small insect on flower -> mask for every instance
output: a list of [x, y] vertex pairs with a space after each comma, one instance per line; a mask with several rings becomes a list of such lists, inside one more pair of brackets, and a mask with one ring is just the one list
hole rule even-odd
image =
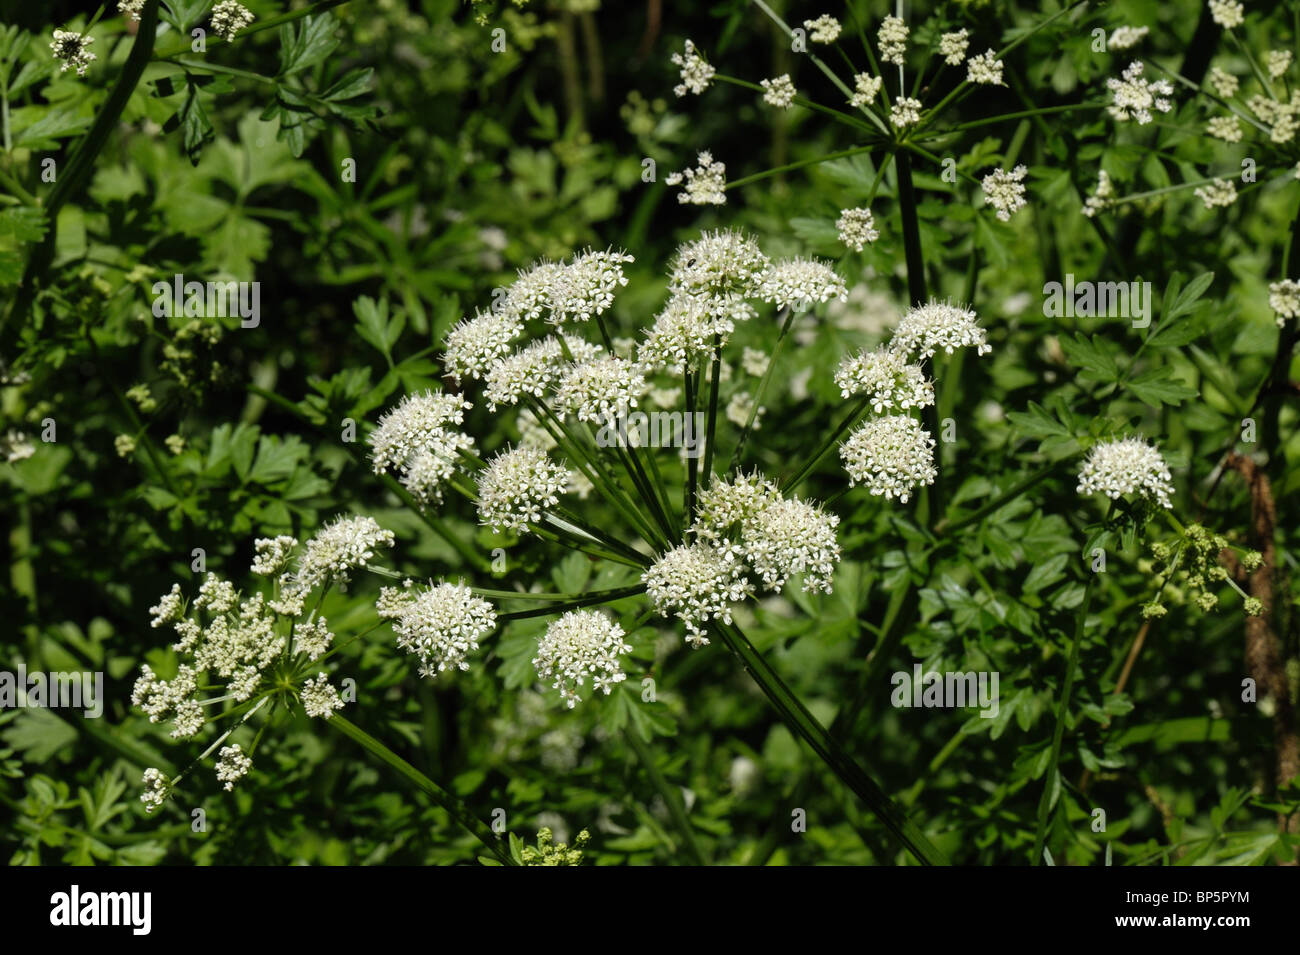
[[911, 30], [899, 16], [887, 15], [883, 20], [878, 32], [879, 49], [882, 60], [899, 66], [903, 66], [907, 40]]
[[88, 47], [95, 40], [91, 36], [71, 31], [55, 30], [50, 48], [54, 57], [61, 61], [60, 72], [65, 72], [70, 68], [75, 68], [77, 76], [84, 76], [90, 63], [97, 59], [94, 53], [89, 52]]
[[1295, 319], [1300, 317], [1300, 282], [1293, 280], [1287, 279], [1269, 284], [1269, 304], [1275, 313], [1276, 324], [1279, 328], [1284, 326], [1286, 319]]
[[947, 65], [960, 65], [965, 57], [969, 42], [968, 31], [964, 28], [957, 31], [943, 34], [940, 39], [939, 52], [944, 58]]
[[761, 84], [764, 90], [763, 101], [770, 105], [779, 108], [790, 108], [797, 93], [789, 74], [783, 74], [773, 79], [762, 79]]
[[900, 414], [867, 419], [840, 447], [840, 456], [850, 479], [850, 486], [864, 485], [871, 494], [906, 503], [915, 487], [933, 484], [937, 474], [933, 459], [934, 438], [913, 418]]
[[680, 67], [682, 83], [674, 88], [675, 95], [680, 98], [688, 93], [701, 94], [708, 88], [716, 71], [698, 52], [693, 42], [687, 38], [684, 47], [684, 54], [674, 53], [671, 58], [672, 63]]
[[1114, 500], [1131, 493], [1166, 508], [1172, 507], [1169, 497], [1173, 492], [1172, 479], [1166, 463], [1158, 450], [1137, 436], [1101, 442], [1092, 448], [1079, 473], [1078, 494], [1091, 494], [1100, 492]]
[[726, 166], [721, 162], [715, 162], [710, 151], [702, 151], [697, 154], [697, 167], [680, 172], [674, 172], [665, 177], [666, 184], [673, 186], [685, 183], [683, 191], [678, 194], [678, 203], [701, 205], [725, 205]]
[[1123, 122], [1133, 118], [1142, 126], [1152, 121], [1151, 109], [1166, 113], [1172, 109], [1173, 87], [1166, 78], [1151, 82], [1143, 78], [1144, 64], [1140, 61], [1133, 61], [1123, 72], [1122, 79], [1109, 78], [1106, 85], [1112, 92], [1113, 102], [1108, 108], [1109, 115]]
[[669, 287], [670, 292], [717, 297], [733, 294], [748, 297], [756, 295], [771, 266], [770, 261], [754, 240], [740, 231], [728, 229], [704, 233], [697, 239], [684, 243], [679, 247], [671, 265]]
[[1004, 222], [1009, 221], [1012, 214], [1027, 205], [1025, 197], [1026, 188], [1023, 181], [1027, 174], [1027, 167], [1022, 164], [1009, 171], [997, 169], [984, 177], [981, 184], [985, 203], [995, 208], [998, 219]]
[[614, 685], [626, 679], [619, 657], [632, 651], [632, 646], [625, 641], [622, 627], [597, 610], [568, 611], [549, 625], [539, 644], [537, 655], [532, 662], [541, 680], [554, 679], [553, 688], [559, 689], [568, 707], [573, 708], [582, 699], [578, 691], [583, 690], [589, 676], [594, 690], [609, 695]]
[[234, 0], [222, 0], [213, 8], [211, 20], [212, 30], [227, 41], [231, 41], [238, 32], [252, 23], [255, 17], [249, 10]]
[[1002, 75], [1003, 71], [1003, 61], [996, 59], [995, 51], [989, 49], [983, 54], [972, 57], [967, 61], [968, 72], [967, 77], [967, 82], [984, 85], [1005, 85]]
[[875, 242], [880, 236], [874, 225], [874, 217], [870, 210], [865, 208], [855, 208], [853, 209], [843, 209], [836, 225], [839, 240], [854, 251], [861, 252], [866, 243]]
[[815, 19], [803, 21], [803, 27], [809, 31], [809, 38], [813, 43], [826, 44], [833, 43], [840, 35], [842, 28], [840, 22], [835, 18], [829, 15], [821, 15]]

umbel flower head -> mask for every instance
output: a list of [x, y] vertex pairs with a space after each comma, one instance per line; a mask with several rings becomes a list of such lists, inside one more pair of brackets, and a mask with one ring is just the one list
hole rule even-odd
[[372, 449], [372, 463], [375, 474], [380, 474], [395, 468], [401, 472], [401, 481], [416, 499], [424, 503], [441, 501], [443, 486], [456, 469], [460, 451], [474, 451], [474, 441], [459, 430], [464, 414], [472, 405], [460, 396], [431, 390], [405, 397], [398, 406], [383, 415], [367, 440]]
[[585, 362], [572, 364], [560, 378], [555, 391], [556, 405], [563, 411], [574, 414], [580, 421], [602, 420], [613, 416], [622, 417], [635, 407], [648, 390], [648, 385], [642, 372], [629, 360], [615, 356], [603, 355]]
[[865, 208], [843, 209], [836, 225], [839, 240], [854, 251], [861, 252], [865, 244], [875, 241], [880, 236], [874, 225], [874, 218], [870, 210]]
[[776, 263], [767, 273], [758, 292], [765, 301], [774, 302], [780, 307], [793, 306], [806, 309], [814, 303], [823, 303], [832, 298], [847, 301], [847, 289], [844, 281], [829, 264], [813, 259], [797, 258]]
[[220, 0], [213, 9], [211, 20], [212, 30], [224, 39], [228, 41], [232, 40], [237, 33], [252, 23], [255, 17], [249, 10], [234, 0]]
[[725, 205], [726, 168], [724, 163], [714, 160], [710, 151], [700, 151], [697, 155], [697, 168], [671, 173], [664, 178], [667, 185], [684, 185], [683, 191], [677, 195], [679, 203], [701, 205]]
[[1028, 169], [1022, 163], [1009, 172], [998, 168], [984, 177], [981, 184], [985, 202], [997, 210], [997, 217], [1002, 221], [1009, 221], [1011, 215], [1026, 205], [1024, 180]]
[[928, 304], [909, 309], [895, 329], [889, 347], [903, 355], [929, 358], [940, 350], [950, 355], [959, 347], [974, 346], [979, 356], [991, 351], [984, 330], [978, 324], [976, 313], [972, 310], [948, 303], [931, 300]]
[[1288, 279], [1269, 284], [1269, 304], [1275, 313], [1276, 324], [1279, 328], [1284, 326], [1286, 319], [1295, 319], [1300, 317], [1300, 282]]
[[864, 351], [844, 359], [835, 373], [835, 383], [840, 387], [842, 397], [847, 398], [857, 394], [868, 395], [872, 412], [877, 414], [926, 407], [933, 404], [935, 399], [933, 384], [925, 378], [924, 372], [919, 366], [908, 363], [905, 354], [883, 346], [873, 351]]
[[731, 623], [731, 606], [745, 599], [753, 591], [752, 584], [745, 578], [742, 566], [706, 544], [697, 542], [678, 546], [662, 555], [642, 576], [648, 595], [661, 615], [676, 615], [687, 627], [687, 641], [695, 648], [708, 644], [707, 629], [702, 625], [715, 618]]
[[796, 94], [796, 90], [788, 73], [772, 79], [765, 79], [760, 82], [765, 92], [762, 100], [770, 105], [779, 108], [789, 108], [793, 103]]
[[719, 230], [703, 233], [699, 238], [680, 245], [671, 266], [669, 288], [671, 292], [718, 297], [732, 294], [751, 298], [757, 295], [771, 267], [770, 261], [751, 238], [736, 230]]
[[1142, 613], [1147, 618], [1163, 616], [1167, 611], [1160, 599], [1176, 578], [1180, 582], [1176, 594], [1182, 597], [1181, 588], [1186, 588], [1190, 601], [1205, 612], [1214, 611], [1220, 603], [1219, 596], [1213, 588], [1216, 583], [1226, 583], [1243, 598], [1243, 609], [1248, 615], [1257, 616], [1263, 612], [1262, 602], [1257, 598], [1247, 596], [1221, 563], [1221, 555], [1230, 550], [1238, 551], [1237, 558], [1243, 571], [1252, 572], [1263, 564], [1263, 555], [1257, 551], [1232, 548], [1227, 539], [1199, 524], [1190, 524], [1171, 542], [1158, 541], [1151, 545], [1152, 554], [1160, 568], [1159, 575], [1164, 582], [1153, 599], [1143, 606]]
[[482, 379], [495, 360], [509, 353], [512, 343], [525, 329], [518, 315], [508, 310], [479, 312], [471, 319], [463, 319], [447, 333], [444, 346], [444, 368], [459, 381], [467, 377]]
[[674, 65], [680, 66], [682, 83], [674, 88], [675, 95], [680, 98], [688, 93], [701, 94], [708, 88], [716, 71], [699, 53], [691, 40], [687, 39], [684, 45], [684, 54], [674, 53], [671, 59]]
[[90, 63], [97, 59], [96, 55], [88, 50], [89, 45], [94, 42], [94, 37], [71, 31], [55, 30], [50, 46], [53, 56], [61, 62], [60, 73], [74, 67], [78, 76], [84, 76]]
[[[257, 540], [251, 572], [260, 578], [277, 574], [271, 599], [260, 591], [244, 597], [230, 581], [209, 572], [188, 608], [177, 584], [150, 609], [154, 628], [171, 626], [177, 638], [171, 648], [179, 659], [174, 676], [166, 678], [144, 663], [132, 691], [131, 701], [154, 722], [172, 722], [172, 738], [195, 738], [230, 712], [221, 704], [245, 705], [246, 713], [208, 749], [207, 756], [273, 697], [299, 702], [308, 716], [327, 718], [344, 703], [324, 672], [308, 680], [306, 674], [334, 641], [324, 619], [313, 615], [300, 620], [306, 598], [316, 587], [346, 580], [351, 572], [368, 564], [378, 547], [391, 544], [394, 536], [367, 517], [340, 519], [321, 529], [304, 547], [296, 571], [288, 570], [297, 541], [287, 536]], [[217, 778], [228, 790], [250, 770], [252, 755], [235, 742], [222, 749], [217, 761]], [[166, 778], [158, 769], [145, 771], [143, 802], [150, 811], [158, 807], [179, 781]]]
[[541, 522], [542, 510], [558, 505], [558, 495], [564, 492], [573, 477], [568, 469], [550, 460], [545, 451], [535, 446], [523, 445], [504, 451], [495, 456], [478, 476], [478, 511], [481, 522], [498, 530], [505, 529], [519, 531], [527, 529], [528, 524]]
[[1103, 493], [1113, 500], [1131, 494], [1165, 508], [1171, 508], [1170, 496], [1173, 492], [1171, 473], [1159, 450], [1137, 437], [1101, 441], [1091, 449], [1079, 473], [1078, 493], [1083, 494]]
[[469, 670], [467, 656], [478, 649], [480, 640], [495, 629], [497, 620], [495, 610], [489, 602], [476, 596], [468, 585], [444, 582], [434, 586], [414, 588], [408, 580], [404, 588], [386, 587], [382, 589], [376, 607], [379, 617], [392, 621], [398, 648], [419, 658], [419, 676], [431, 678], [449, 669]]
[[862, 483], [871, 494], [907, 502], [916, 487], [932, 484], [938, 474], [933, 461], [934, 438], [913, 418], [899, 414], [868, 419], [841, 445], [840, 455], [850, 479], [850, 487]]
[[1152, 122], [1151, 110], [1168, 113], [1172, 108], [1173, 87], [1167, 79], [1151, 82], [1143, 78], [1144, 64], [1140, 61], [1133, 61], [1124, 71], [1121, 79], [1111, 78], [1106, 82], [1114, 100], [1107, 110], [1112, 117], [1121, 121], [1133, 119], [1142, 125]]
[[533, 663], [541, 680], [554, 679], [553, 688], [559, 689], [568, 707], [573, 708], [581, 699], [580, 692], [590, 677], [593, 691], [602, 691], [608, 696], [614, 685], [626, 679], [619, 657], [632, 651], [631, 645], [625, 642], [623, 628], [598, 611], [590, 610], [568, 611], [550, 624], [540, 642]]

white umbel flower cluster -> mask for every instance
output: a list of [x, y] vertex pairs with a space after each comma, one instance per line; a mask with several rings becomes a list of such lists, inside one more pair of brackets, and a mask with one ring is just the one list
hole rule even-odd
[[434, 586], [417, 589], [383, 588], [375, 607], [380, 617], [391, 621], [399, 649], [416, 656], [420, 663], [418, 672], [421, 677], [432, 678], [447, 670], [469, 670], [467, 656], [478, 649], [480, 640], [495, 629], [497, 622], [496, 612], [489, 602], [476, 596], [468, 585], [444, 582]]
[[472, 319], [463, 319], [447, 333], [444, 346], [444, 367], [458, 382], [468, 377], [482, 379], [494, 361], [508, 354], [514, 341], [524, 330], [523, 323], [515, 313], [505, 309], [492, 312], [478, 312]]
[[598, 611], [579, 610], [567, 612], [551, 623], [539, 643], [537, 656], [532, 660], [539, 677], [544, 680], [554, 678], [553, 687], [559, 689], [568, 707], [573, 708], [581, 699], [580, 692], [590, 677], [593, 691], [601, 691], [608, 695], [616, 684], [624, 681], [626, 677], [619, 658], [633, 649], [625, 640], [623, 628]]
[[904, 316], [894, 331], [889, 347], [903, 354], [924, 358], [932, 357], [939, 349], [950, 355], [959, 347], [975, 347], [979, 356], [992, 350], [987, 343], [984, 329], [979, 325], [975, 311], [948, 303], [931, 300], [927, 305], [913, 307]]
[[901, 128], [917, 124], [920, 120], [921, 102], [914, 98], [902, 96], [895, 100], [891, 107], [890, 122], [895, 126]]
[[[275, 577], [272, 600], [259, 591], [244, 598], [232, 582], [209, 572], [187, 610], [177, 584], [151, 610], [154, 626], [172, 625], [177, 638], [171, 649], [179, 658], [173, 678], [164, 680], [149, 664], [143, 664], [131, 692], [131, 704], [141, 709], [153, 723], [171, 721], [173, 738], [194, 737], [223, 715], [220, 710], [207, 710], [208, 705], [228, 698], [240, 703], [260, 698], [259, 706], [274, 695], [291, 691], [284, 678], [326, 654], [334, 639], [325, 619], [314, 615], [299, 620], [307, 598], [317, 586], [346, 581], [351, 572], [368, 564], [379, 547], [392, 545], [393, 535], [368, 517], [341, 518], [325, 526], [303, 546], [296, 569], [290, 568], [297, 541], [288, 535], [257, 540], [250, 572], [256, 577]], [[326, 716], [344, 705], [324, 673], [295, 690], [309, 716]], [[222, 749], [217, 763], [218, 778], [229, 789], [250, 770], [251, 762], [237, 744]], [[146, 773], [144, 803], [150, 811], [169, 795], [172, 783], [156, 772]]]
[[854, 81], [855, 89], [849, 100], [850, 105], [860, 109], [868, 106], [876, 99], [883, 85], [883, 79], [879, 77], [874, 77], [866, 73], [857, 73]]
[[874, 225], [874, 217], [870, 210], [865, 208], [855, 208], [853, 209], [843, 209], [835, 224], [837, 229], [839, 241], [855, 251], [861, 252], [866, 243], [875, 242], [880, 236]]
[[933, 461], [934, 438], [913, 418], [899, 415], [890, 415], [870, 419], [852, 433], [840, 448], [840, 455], [850, 479], [850, 486], [864, 485], [871, 494], [907, 502], [915, 487], [932, 484], [938, 474]]
[[119, 12], [125, 16], [129, 16], [133, 21], [140, 21], [145, 0], [119, 0], [117, 7]]
[[1235, 143], [1240, 142], [1242, 138], [1242, 132], [1239, 119], [1234, 115], [1211, 117], [1207, 122], [1206, 131], [1208, 135], [1222, 140], [1226, 142]]
[[680, 246], [670, 267], [669, 292], [716, 297], [732, 294], [744, 297], [755, 297], [771, 266], [770, 261], [754, 240], [737, 230], [718, 230], [704, 233], [698, 238]]
[[1194, 195], [1201, 200], [1206, 209], [1230, 206], [1237, 200], [1237, 194], [1235, 184], [1232, 180], [1224, 179], [1216, 179], [1211, 182], [1194, 190]]
[[629, 360], [614, 356], [602, 355], [589, 361], [571, 365], [560, 378], [555, 390], [555, 401], [558, 409], [573, 414], [581, 421], [603, 420], [613, 416], [622, 417], [635, 407], [649, 389], [643, 372]]
[[321, 671], [316, 678], [305, 681], [299, 692], [300, 698], [305, 712], [309, 717], [329, 719], [335, 711], [342, 709], [344, 704], [336, 688], [328, 682], [327, 675]]
[[821, 15], [815, 19], [802, 21], [804, 28], [809, 31], [809, 38], [813, 43], [828, 44], [835, 42], [838, 38], [842, 29], [840, 22], [835, 18], [829, 15]]
[[91, 62], [98, 58], [88, 50], [89, 45], [95, 41], [93, 37], [72, 31], [54, 30], [50, 48], [54, 57], [61, 61], [60, 73], [65, 72], [70, 68], [74, 68], [78, 77], [84, 76]]
[[1152, 122], [1151, 110], [1166, 113], [1172, 110], [1173, 87], [1167, 79], [1161, 79], [1151, 82], [1143, 78], [1144, 64], [1140, 61], [1133, 61], [1124, 71], [1121, 78], [1109, 78], [1106, 86], [1111, 90], [1113, 100], [1107, 111], [1113, 118], [1120, 121], [1135, 120], [1140, 126]]
[[764, 90], [763, 100], [769, 105], [784, 109], [792, 106], [796, 94], [796, 90], [789, 74], [783, 74], [773, 79], [762, 79], [761, 84]]
[[998, 219], [1004, 222], [1009, 221], [1011, 215], [1026, 205], [1024, 180], [1027, 174], [1027, 167], [1022, 164], [1009, 171], [997, 169], [984, 177], [981, 184], [985, 203], [995, 208]]
[[228, 41], [232, 40], [237, 33], [252, 23], [255, 17], [249, 10], [234, 0], [222, 0], [213, 8], [211, 20], [212, 31]]
[[833, 298], [843, 301], [847, 300], [847, 290], [845, 282], [828, 263], [812, 259], [797, 258], [779, 262], [772, 266], [760, 286], [759, 295], [764, 301], [774, 302], [780, 307], [790, 306], [806, 309], [814, 303], [823, 303]]
[[1232, 29], [1241, 25], [1244, 21], [1244, 4], [1233, 0], [1209, 0], [1209, 7], [1213, 21], [1224, 29]]
[[942, 34], [940, 39], [939, 52], [945, 59], [946, 64], [952, 66], [960, 65], [965, 58], [966, 53], [969, 43], [968, 31], [963, 28], [958, 31]]
[[541, 522], [543, 511], [558, 504], [558, 495], [565, 492], [572, 478], [568, 469], [550, 460], [545, 451], [534, 446], [523, 445], [504, 451], [495, 456], [478, 476], [477, 482], [479, 519], [496, 530], [525, 531], [528, 525]]
[[1149, 26], [1136, 27], [1125, 25], [1116, 28], [1111, 34], [1106, 43], [1108, 51], [1126, 50], [1133, 47], [1149, 34]]
[[864, 351], [844, 359], [836, 371], [834, 380], [844, 398], [859, 394], [867, 395], [873, 412], [879, 414], [923, 408], [934, 404], [935, 396], [932, 382], [926, 379], [921, 367], [908, 363], [906, 355], [896, 350], [882, 346], [872, 351]]
[[402, 483], [417, 500], [425, 504], [441, 502], [442, 488], [458, 467], [458, 456], [461, 451], [474, 452], [475, 445], [472, 439], [459, 430], [465, 412], [473, 406], [460, 396], [430, 390], [422, 393], [409, 395], [382, 417], [367, 439], [372, 449], [372, 466], [376, 475], [397, 468]]
[[1226, 99], [1234, 97], [1237, 93], [1239, 86], [1238, 78], [1216, 66], [1210, 69], [1209, 82], [1219, 96]]
[[1117, 197], [1112, 181], [1106, 171], [1103, 169], [1098, 171], [1098, 183], [1094, 192], [1087, 198], [1081, 211], [1084, 216], [1092, 217], [1104, 210], [1113, 206]]
[[247, 775], [252, 766], [252, 759], [243, 752], [240, 744], [235, 743], [220, 750], [216, 766], [216, 777], [218, 781], [224, 783], [224, 791], [232, 791], [235, 782]]
[[1287, 279], [1269, 284], [1269, 304], [1275, 314], [1276, 325], [1280, 328], [1284, 326], [1286, 319], [1293, 319], [1300, 318], [1300, 282], [1293, 280]]
[[1140, 438], [1133, 437], [1102, 442], [1092, 448], [1079, 473], [1078, 494], [1102, 493], [1114, 500], [1132, 493], [1166, 508], [1171, 508], [1170, 496], [1173, 492], [1172, 479], [1167, 464], [1158, 450]]
[[695, 648], [708, 644], [706, 623], [713, 618], [730, 624], [732, 605], [745, 599], [754, 589], [744, 574], [742, 566], [705, 543], [696, 542], [679, 546], [663, 554], [642, 576], [648, 595], [661, 615], [675, 615], [686, 625], [688, 642]]
[[1291, 50], [1270, 50], [1265, 57], [1266, 68], [1270, 78], [1274, 80], [1280, 79], [1290, 67], [1293, 57]]
[[997, 59], [995, 52], [989, 48], [985, 53], [970, 58], [967, 62], [967, 82], [982, 85], [1005, 85], [1002, 75], [1003, 71], [1003, 62]]
[[697, 168], [674, 172], [665, 177], [665, 183], [671, 186], [684, 184], [683, 191], [678, 194], [678, 203], [700, 205], [725, 205], [726, 168], [724, 163], [714, 160], [710, 151], [700, 151], [697, 155]]
[[686, 39], [683, 54], [674, 53], [671, 59], [672, 63], [680, 68], [681, 83], [674, 88], [675, 95], [680, 98], [689, 93], [700, 95], [709, 87], [716, 71], [699, 53], [691, 39]]
[[910, 30], [901, 18], [889, 14], [883, 20], [878, 32], [878, 39], [880, 55], [882, 60], [899, 66], [903, 66], [907, 40]]

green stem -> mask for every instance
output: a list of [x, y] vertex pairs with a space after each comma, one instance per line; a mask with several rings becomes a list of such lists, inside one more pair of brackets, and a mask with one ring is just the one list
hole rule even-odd
[[468, 832], [479, 840], [505, 865], [516, 865], [514, 859], [502, 845], [501, 840], [486, 824], [474, 817], [465, 804], [441, 788], [426, 776], [382, 743], [339, 714], [335, 713], [324, 722], [358, 744], [393, 769], [427, 795], [442, 808]]
[[782, 482], [780, 488], [783, 495], [792, 492], [813, 470], [835, 446], [843, 435], [857, 422], [868, 407], [869, 396], [860, 396], [850, 407], [849, 411], [839, 424], [823, 442], [818, 451], [791, 477]]
[[919, 861], [927, 865], [946, 865], [948, 860], [829, 733], [788, 688], [764, 658], [734, 624], [720, 624], [716, 629], [793, 733], [802, 738], [836, 775]]
[[520, 611], [497, 614], [498, 621], [506, 621], [558, 614], [571, 610], [596, 605], [608, 603], [642, 594], [647, 589], [643, 583], [620, 588], [590, 593], [563, 603]]
[[[728, 474], [740, 463], [743, 450], [750, 434], [761, 402], [773, 373], [782, 345], [788, 334], [796, 314], [788, 304], [785, 308], [785, 317], [765, 370], [753, 399], [749, 415], [731, 457], [728, 467]], [[880, 168], [881, 172], [886, 166], [883, 162]]]
[[[702, 489], [707, 490], [710, 484], [713, 466], [717, 411], [719, 394], [721, 355], [721, 335], [714, 333], [714, 351], [712, 360], [705, 451], [702, 481]], [[757, 410], [757, 403], [751, 410], [751, 421]]]
[[683, 802], [680, 790], [669, 784], [660, 771], [653, 754], [645, 741], [641, 739], [637, 731], [629, 727], [624, 732], [625, 738], [638, 757], [652, 783], [661, 796], [694, 864], [704, 866], [709, 864], [704, 855], [697, 841]]

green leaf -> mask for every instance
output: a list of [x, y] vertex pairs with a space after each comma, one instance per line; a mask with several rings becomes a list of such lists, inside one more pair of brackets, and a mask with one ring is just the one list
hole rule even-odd
[[308, 16], [302, 19], [296, 32], [291, 24], [284, 24], [280, 29], [280, 76], [287, 76], [322, 62], [329, 57], [341, 42], [335, 35], [335, 20], [328, 12], [318, 16]]
[[1089, 376], [1106, 383], [1116, 382], [1119, 376], [1117, 363], [1100, 337], [1094, 334], [1090, 339], [1081, 333], [1075, 333], [1074, 337], [1061, 336], [1060, 343], [1071, 363], [1082, 370]]
[[1177, 405], [1187, 399], [1197, 397], [1198, 391], [1172, 379], [1173, 369], [1167, 366], [1162, 366], [1145, 372], [1126, 382], [1124, 386], [1145, 403], [1157, 407], [1164, 404]]

